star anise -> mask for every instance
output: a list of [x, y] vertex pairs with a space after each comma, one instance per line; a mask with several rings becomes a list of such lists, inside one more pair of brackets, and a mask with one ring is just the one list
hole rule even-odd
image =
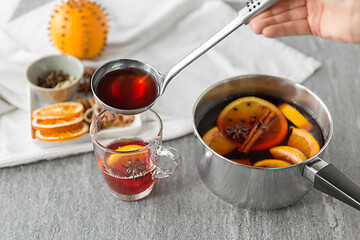
[[135, 176], [140, 174], [146, 170], [145, 162], [141, 161], [140, 162], [138, 158], [134, 163], [132, 160], [129, 160], [128, 164], [124, 165], [122, 165], [125, 169], [126, 167], [126, 173], [130, 176]]
[[226, 136], [230, 137], [235, 140], [237, 141], [241, 140], [243, 141], [248, 138], [249, 132], [250, 132], [250, 128], [246, 126], [242, 126], [239, 124], [234, 125], [236, 126], [226, 128]]

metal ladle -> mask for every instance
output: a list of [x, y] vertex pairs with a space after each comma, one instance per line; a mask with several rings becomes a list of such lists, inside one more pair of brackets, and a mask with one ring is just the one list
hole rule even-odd
[[[136, 60], [126, 59], [120, 59], [111, 61], [103, 65], [95, 71], [91, 79], [91, 88], [94, 95], [98, 102], [107, 110], [114, 113], [130, 115], [131, 114], [137, 114], [145, 111], [152, 107], [156, 101], [164, 92], [169, 83], [178, 73], [195, 60], [242, 25], [248, 23], [251, 18], [262, 12], [274, 4], [278, 0], [252, 0], [247, 2], [246, 6], [238, 12], [238, 16], [222, 29], [175, 65], [169, 71], [162, 75], [152, 67], [149, 65]], [[151, 75], [156, 81], [158, 90], [156, 99], [151, 103], [141, 108], [133, 109], [119, 109], [108, 105], [98, 98], [96, 92], [97, 86], [105, 74], [115, 70], [124, 69], [129, 69], [131, 68], [140, 69]]]

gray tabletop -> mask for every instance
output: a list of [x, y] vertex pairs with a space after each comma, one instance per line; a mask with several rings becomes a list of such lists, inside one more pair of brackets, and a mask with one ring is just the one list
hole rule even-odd
[[[235, 207], [220, 200], [205, 187], [198, 175], [194, 160], [202, 156], [196, 138], [192, 134], [163, 143], [169, 145], [178, 149], [183, 157], [184, 163], [175, 177], [157, 182], [151, 195], [142, 201], [129, 203], [119, 201], [112, 196], [104, 182], [92, 152], [49, 161], [43, 161], [26, 165], [0, 169], [0, 239], [225, 239], [360, 239], [360, 212], [337, 200], [315, 190], [311, 190], [305, 197], [292, 206], [274, 211], [247, 210]], [[303, 84], [317, 94], [327, 105], [332, 115], [334, 123], [334, 136], [325, 153], [325, 159], [333, 164], [356, 182], [360, 183], [359, 171], [360, 167], [359, 153], [360, 131], [360, 106], [358, 102], [360, 98], [360, 66], [360, 45], [345, 44], [307, 36], [284, 38], [280, 40], [321, 61], [323, 66]], [[28, 5], [22, 4], [18, 10], [17, 15], [30, 8]]]

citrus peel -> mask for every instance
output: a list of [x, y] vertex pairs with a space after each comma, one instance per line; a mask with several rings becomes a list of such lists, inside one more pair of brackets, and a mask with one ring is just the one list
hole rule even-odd
[[31, 115], [33, 117], [31, 118], [44, 119], [63, 118], [76, 116], [82, 113], [84, 109], [83, 105], [81, 103], [73, 102], [63, 102], [55, 104], [45, 107], [34, 110]]
[[48, 132], [56, 132], [70, 130], [78, 128], [82, 123], [84, 119], [83, 113], [78, 115], [73, 117], [61, 118], [41, 119], [35, 118], [33, 119], [31, 124], [34, 129], [37, 130]]
[[308, 158], [312, 157], [313, 156], [320, 150], [320, 146], [316, 140], [311, 134], [304, 130], [299, 128], [293, 128], [287, 144], [289, 146], [298, 149]]
[[49, 23], [49, 35], [54, 46], [63, 53], [71, 55], [81, 59], [91, 59], [97, 56], [103, 49], [105, 45], [109, 28], [107, 17], [104, 11], [97, 3], [86, 0], [69, 0], [60, 3], [52, 13]]
[[88, 124], [84, 122], [80, 125], [80, 127], [70, 130], [55, 132], [45, 132], [38, 130], [35, 131], [35, 138], [42, 141], [52, 142], [59, 141], [70, 140], [81, 136], [88, 132], [89, 128]]
[[289, 121], [293, 123], [296, 127], [303, 129], [309, 132], [315, 127], [300, 113], [300, 112], [289, 104], [285, 103], [281, 104], [278, 107], [283, 114], [287, 117]]
[[130, 144], [128, 145], [122, 146], [116, 149], [119, 153], [114, 153], [109, 156], [106, 161], [107, 164], [112, 167], [115, 168], [119, 169], [121, 166], [126, 164], [130, 161], [134, 161], [135, 162], [136, 160], [145, 161], [148, 156], [148, 150], [138, 151], [140, 152], [134, 151], [140, 149], [144, 147], [145, 146], [134, 144]]
[[254, 167], [271, 168], [278, 168], [292, 166], [290, 165], [293, 165], [286, 161], [277, 159], [264, 159], [266, 160], [261, 160], [253, 164]]
[[203, 135], [203, 140], [205, 143], [207, 145], [213, 150], [219, 154], [223, 156], [231, 152], [237, 148], [237, 146], [231, 142], [228, 138], [224, 136], [220, 130], [216, 127], [214, 127], [207, 132], [206, 132], [204, 136]]
[[299, 150], [295, 148], [287, 146], [276, 146], [269, 149], [270, 152], [275, 159], [283, 160], [288, 162], [292, 164], [296, 164], [301, 162], [307, 160], [307, 157]]
[[252, 164], [249, 159], [230, 159], [233, 161], [237, 163], [245, 165], [252, 166]]
[[[257, 125], [262, 125], [259, 129], [261, 132], [256, 140], [247, 151], [252, 150], [256, 151], [259, 150], [263, 150], [281, 143], [284, 139], [286, 137], [288, 125], [286, 118], [275, 105], [268, 101], [258, 97], [252, 96], [248, 96], [239, 98], [226, 105], [217, 118], [217, 126], [225, 136], [229, 136], [229, 131], [235, 128], [235, 130], [240, 129], [248, 133]], [[245, 136], [239, 139], [235, 139], [233, 135], [228, 138], [236, 145], [241, 148], [243, 148], [243, 143], [247, 136]], [[269, 110], [272, 116], [270, 121], [264, 124], [262, 117]]]
[[79, 103], [75, 102], [62, 102], [45, 107], [34, 110], [31, 115], [32, 117], [31, 124], [33, 131], [33, 137], [39, 140], [49, 142], [69, 140], [75, 138], [79, 137], [83, 135], [88, 132], [89, 128], [88, 124], [84, 122], [83, 105]]

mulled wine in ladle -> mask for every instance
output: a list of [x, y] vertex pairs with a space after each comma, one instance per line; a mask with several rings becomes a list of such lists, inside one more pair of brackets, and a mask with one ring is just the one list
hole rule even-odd
[[169, 83], [179, 72], [207, 51], [242, 25], [248, 23], [251, 18], [265, 10], [277, 1], [275, 0], [253, 0], [246, 3], [246, 6], [240, 10], [237, 17], [222, 29], [192, 52], [168, 71], [164, 74], [161, 74], [149, 65], [136, 60], [126, 59], [119, 59], [108, 62], [96, 70], [91, 79], [91, 86], [93, 94], [99, 103], [107, 110], [114, 113], [124, 114], [128, 115], [133, 114], [137, 114], [147, 110], [153, 106], [156, 101], [164, 92]]

